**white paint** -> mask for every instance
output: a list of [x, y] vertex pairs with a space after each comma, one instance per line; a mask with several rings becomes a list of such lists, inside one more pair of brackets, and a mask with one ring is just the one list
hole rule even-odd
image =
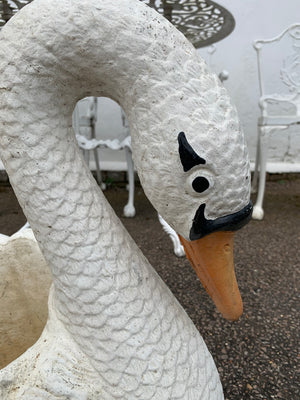
[[[0, 397], [8, 399], [49, 400], [60, 398], [79, 399], [182, 399], [221, 400], [223, 396], [216, 368], [200, 334], [177, 301], [150, 265], [114, 213], [86, 166], [71, 128], [71, 115], [77, 100], [93, 93], [98, 96], [108, 95], [118, 100], [127, 113], [131, 126], [133, 156], [145, 193], [159, 213], [182, 236], [188, 239], [199, 204], [205, 203], [205, 219], [220, 219], [248, 207], [250, 195], [250, 177], [247, 151], [236, 111], [217, 77], [211, 74], [191, 44], [163, 18], [137, 0], [36, 0], [20, 11], [0, 32], [0, 152], [15, 192], [53, 275], [53, 283], [49, 300], [49, 320], [40, 340], [18, 359], [0, 371]], [[206, 162], [185, 171], [178, 150], [178, 133], [184, 130], [191, 146]], [[209, 179], [210, 187], [202, 193], [193, 190], [192, 182], [201, 175]]]

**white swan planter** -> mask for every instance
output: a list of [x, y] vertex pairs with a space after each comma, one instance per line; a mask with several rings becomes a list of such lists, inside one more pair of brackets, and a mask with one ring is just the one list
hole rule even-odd
[[125, 110], [131, 126], [134, 161], [145, 192], [157, 210], [178, 233], [199, 276], [225, 318], [236, 319], [241, 315], [242, 307], [232, 265], [232, 233], [251, 218], [249, 166], [246, 149], [235, 110], [217, 77], [211, 74], [191, 44], [169, 23], [146, 5], [136, 0], [36, 0], [19, 12], [1, 31], [0, 56], [0, 138], [1, 156], [16, 194], [52, 272], [53, 284], [50, 291], [48, 322], [38, 342], [0, 372], [0, 399], [74, 399], [78, 400], [143, 399], [223, 399], [222, 390], [214, 363], [199, 333], [180, 305], [149, 264], [116, 217], [84, 164], [71, 128], [72, 111], [77, 101], [87, 95], [108, 96], [118, 101]]

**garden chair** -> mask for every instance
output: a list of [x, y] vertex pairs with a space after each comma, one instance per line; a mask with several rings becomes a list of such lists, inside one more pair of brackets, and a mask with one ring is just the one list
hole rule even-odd
[[[253, 218], [259, 220], [263, 219], [264, 214], [263, 207], [263, 202], [265, 189], [267, 154], [269, 141], [271, 132], [275, 130], [287, 130], [291, 125], [300, 124], [300, 23], [296, 23], [290, 26], [277, 36], [270, 39], [260, 39], [255, 41], [253, 45], [257, 55], [258, 69], [258, 75], [260, 94], [259, 100], [260, 114], [258, 121], [258, 135], [255, 168], [252, 187], [254, 193], [258, 189], [257, 199], [254, 207]], [[272, 63], [272, 69], [275, 73], [270, 74], [270, 63]], [[264, 61], [268, 59], [268, 66]]]
[[85, 159], [88, 165], [90, 164], [90, 152], [93, 152], [96, 168], [96, 178], [97, 182], [102, 189], [105, 190], [106, 186], [102, 179], [98, 149], [108, 149], [120, 151], [124, 149], [127, 163], [128, 185], [129, 194], [128, 201], [123, 210], [124, 217], [135, 217], [134, 196], [134, 167], [131, 152], [131, 143], [129, 127], [124, 113], [122, 109], [120, 109], [121, 114], [122, 126], [125, 133], [125, 137], [122, 141], [117, 139], [96, 139], [96, 128], [98, 105], [98, 97], [87, 97], [77, 103], [73, 115], [73, 125], [79, 146], [83, 151]]

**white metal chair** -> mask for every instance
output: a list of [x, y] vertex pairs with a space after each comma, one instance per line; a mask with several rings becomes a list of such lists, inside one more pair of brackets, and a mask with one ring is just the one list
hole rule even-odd
[[[257, 198], [253, 213], [253, 218], [259, 220], [263, 219], [264, 214], [263, 207], [263, 201], [265, 189], [267, 155], [268, 145], [270, 134], [273, 130], [284, 130], [295, 124], [300, 124], [300, 22], [290, 26], [279, 35], [273, 38], [264, 40], [256, 40], [253, 44], [257, 54], [259, 86], [260, 92], [259, 105], [261, 114], [258, 120], [258, 132], [257, 149], [254, 174], [252, 187], [252, 191], [255, 192], [258, 185], [258, 191]], [[275, 73], [270, 74], [270, 63], [272, 63], [272, 72], [277, 62], [278, 69]], [[268, 66], [263, 62], [268, 59]]]
[[90, 161], [90, 153], [92, 150], [96, 166], [96, 172], [97, 182], [104, 191], [106, 189], [106, 185], [102, 180], [99, 156], [98, 151], [99, 148], [103, 149], [120, 150], [125, 150], [126, 159], [127, 163], [128, 185], [129, 194], [128, 201], [123, 210], [124, 216], [129, 217], [135, 217], [134, 196], [134, 166], [131, 153], [131, 141], [129, 127], [123, 111], [121, 108], [121, 117], [124, 134], [125, 139], [121, 140], [116, 138], [112, 140], [108, 139], [96, 139], [96, 127], [98, 107], [98, 97], [88, 97], [78, 102], [73, 113], [73, 125], [77, 140], [80, 148], [83, 150], [85, 159], [88, 165]]

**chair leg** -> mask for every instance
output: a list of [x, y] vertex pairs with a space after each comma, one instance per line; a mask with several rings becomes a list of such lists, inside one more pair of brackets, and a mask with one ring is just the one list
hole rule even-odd
[[267, 127], [260, 127], [259, 141], [258, 146], [259, 144], [259, 159], [258, 163], [260, 167], [259, 175], [259, 179], [258, 192], [256, 202], [253, 209], [253, 219], [262, 220], [264, 216], [263, 205], [264, 194], [265, 190], [266, 174], [266, 170], [268, 139], [268, 135], [271, 129]]
[[83, 151], [83, 156], [85, 161], [89, 168], [89, 164], [90, 158], [89, 152], [88, 150], [84, 150], [83, 148], [82, 153]]
[[106, 188], [106, 184], [102, 182], [102, 176], [100, 166], [100, 162], [99, 158], [98, 149], [96, 148], [92, 151], [94, 152], [94, 156], [96, 167], [96, 180], [98, 184], [101, 188], [103, 190], [107, 189]]
[[257, 140], [256, 153], [255, 164], [254, 173], [252, 181], [251, 193], [255, 193], [257, 192], [258, 182], [258, 174], [260, 166], [259, 164], [260, 154], [260, 128], [258, 128], [258, 135]]
[[129, 184], [129, 192], [128, 201], [123, 210], [124, 216], [127, 217], [134, 217], [136, 213], [136, 211], [134, 205], [134, 190], [135, 186], [134, 179], [134, 165], [133, 163], [131, 150], [126, 147], [125, 150], [126, 157], [127, 163], [128, 176]]
[[265, 126], [259, 127], [260, 132], [259, 133], [259, 151], [258, 149], [259, 155], [258, 163], [259, 171], [259, 177], [258, 192], [256, 202], [254, 206], [253, 211], [252, 218], [258, 220], [262, 220], [264, 216], [263, 204], [265, 188], [266, 178], [266, 169], [268, 148], [268, 144], [270, 133], [273, 129], [278, 129], [285, 130], [289, 126], [279, 125], [277, 126]]
[[174, 229], [170, 227], [168, 223], [158, 214], [158, 218], [164, 230], [169, 236], [173, 244], [174, 252], [174, 253], [177, 257], [181, 257], [185, 256], [185, 252], [183, 247], [181, 244], [178, 236]]

